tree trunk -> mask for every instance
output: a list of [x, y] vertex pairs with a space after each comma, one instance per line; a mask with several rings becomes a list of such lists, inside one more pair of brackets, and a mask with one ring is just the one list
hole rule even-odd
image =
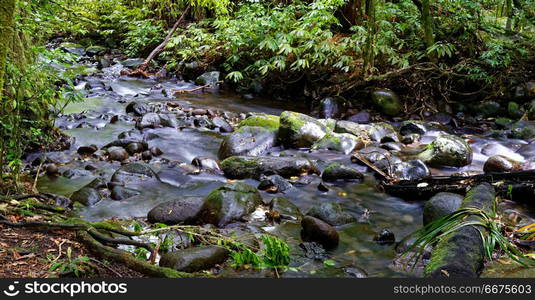
[[375, 41], [377, 29], [376, 18], [376, 0], [366, 0], [366, 7], [367, 29], [367, 41], [366, 48], [364, 56], [364, 70], [365, 74], [369, 74], [374, 66], [375, 54]]
[[133, 72], [134, 73], [146, 70], [150, 62], [160, 54], [169, 41], [173, 34], [174, 34], [178, 27], [190, 10], [191, 6], [188, 6], [177, 21], [175, 23], [171, 29], [168, 33], [163, 42], [154, 49], [149, 55], [146, 59], [138, 68], [138, 69]]
[[[430, 5], [429, 0], [422, 0], [422, 5], [421, 14], [422, 24], [424, 32], [424, 39], [427, 49], [434, 45], [435, 41], [434, 40], [433, 25], [433, 21], [430, 10]], [[436, 57], [435, 53], [429, 53], [428, 56], [430, 60], [434, 62], [436, 61]]]
[[3, 92], [6, 61], [7, 56], [14, 32], [14, 16], [16, 4], [16, 0], [2, 0], [0, 3], [0, 99], [1, 99]]
[[506, 0], [505, 5], [505, 14], [507, 18], [506, 27], [505, 26], [506, 31], [510, 32], [512, 29], [512, 11], [513, 9], [512, 0]]

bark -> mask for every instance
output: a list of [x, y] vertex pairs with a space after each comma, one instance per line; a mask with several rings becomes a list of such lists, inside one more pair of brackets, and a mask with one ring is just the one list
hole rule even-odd
[[188, 6], [177, 21], [175, 23], [171, 29], [166, 36], [163, 42], [156, 47], [149, 55], [143, 63], [133, 72], [141, 72], [146, 70], [150, 62], [160, 54], [163, 50], [171, 38], [178, 28], [178, 27], [182, 22], [187, 14], [188, 14], [191, 8], [192, 7]]
[[364, 72], [369, 74], [374, 65], [375, 57], [375, 41], [377, 29], [376, 18], [376, 0], [366, 0], [366, 7], [367, 29], [367, 41], [365, 57], [364, 62]]
[[4, 81], [6, 62], [7, 55], [9, 50], [9, 46], [13, 37], [14, 31], [14, 16], [16, 4], [16, 0], [2, 0], [0, 3], [0, 99], [3, 93]]
[[[427, 49], [434, 45], [435, 41], [434, 42], [433, 21], [430, 10], [430, 5], [429, 0], [422, 0], [421, 4], [422, 4], [421, 14], [422, 24], [424, 32], [424, 39]], [[429, 53], [429, 59], [432, 61], [436, 61], [436, 55], [433, 53]]]
[[[431, 253], [431, 257], [429, 262], [425, 268], [425, 273], [426, 277], [449, 277], [472, 278], [478, 277], [483, 267], [485, 252], [482, 238], [480, 232], [485, 236], [489, 233], [485, 230], [469, 224], [441, 239]], [[461, 206], [461, 209], [471, 207], [479, 208], [490, 216], [494, 216], [496, 212], [495, 205], [495, 192], [493, 187], [487, 183], [483, 183], [471, 189], [467, 194]], [[480, 221], [480, 217], [476, 216], [471, 216], [466, 220], [471, 221]]]

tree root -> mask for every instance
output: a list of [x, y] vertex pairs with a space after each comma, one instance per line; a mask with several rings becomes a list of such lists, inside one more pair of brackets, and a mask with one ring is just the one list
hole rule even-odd
[[122, 263], [133, 270], [134, 270], [152, 277], [165, 278], [181, 278], [204, 277], [209, 277], [204, 274], [189, 273], [177, 271], [173, 269], [150, 264], [149, 262], [138, 259], [132, 256], [131, 253], [118, 249], [104, 245], [91, 236], [88, 231], [82, 230], [77, 231], [77, 236], [87, 247], [100, 256], [106, 259], [111, 259]]

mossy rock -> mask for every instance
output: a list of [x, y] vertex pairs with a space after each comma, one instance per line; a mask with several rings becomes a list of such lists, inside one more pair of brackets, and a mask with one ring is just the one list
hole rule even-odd
[[323, 149], [336, 151], [341, 152], [347, 155], [355, 150], [358, 150], [364, 147], [364, 141], [358, 137], [351, 134], [345, 133], [334, 133], [334, 132], [327, 135], [312, 146], [312, 149]]
[[373, 103], [375, 104], [380, 111], [389, 116], [396, 116], [401, 113], [403, 108], [398, 96], [392, 91], [388, 89], [378, 89], [373, 91], [371, 95]]
[[428, 145], [424, 151], [420, 153], [417, 157], [429, 165], [434, 166], [441, 166], [462, 167], [471, 164], [473, 156], [473, 151], [469, 144], [463, 139], [459, 137], [451, 135], [444, 135], [436, 138], [432, 143]]
[[233, 221], [240, 221], [244, 216], [253, 212], [257, 206], [261, 204], [262, 198], [256, 188], [241, 182], [231, 182], [233, 183], [228, 183], [212, 191], [204, 200], [203, 204], [197, 217], [197, 222], [204, 224], [209, 223], [221, 227]]
[[307, 115], [294, 112], [286, 111], [280, 114], [279, 140], [281, 144], [288, 148], [309, 148], [316, 142], [323, 138], [329, 131], [328, 127], [323, 124], [316, 119]]
[[266, 114], [256, 114], [254, 115], [249, 117], [238, 124], [238, 127], [252, 126], [257, 127], [261, 127], [272, 130], [277, 130], [279, 129], [280, 121], [280, 117], [278, 116]]
[[221, 160], [232, 156], [259, 156], [263, 154], [268, 150], [277, 144], [277, 132], [271, 129], [262, 127], [245, 126], [240, 128], [224, 138], [219, 150], [218, 155]]

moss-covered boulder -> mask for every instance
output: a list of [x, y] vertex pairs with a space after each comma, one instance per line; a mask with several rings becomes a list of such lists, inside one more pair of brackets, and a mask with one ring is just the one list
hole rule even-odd
[[248, 126], [257, 127], [261, 127], [272, 130], [277, 130], [279, 129], [280, 121], [280, 117], [274, 115], [264, 114], [258, 113], [260, 114], [255, 114], [242, 121], [238, 124], [238, 127], [244, 127]]
[[277, 135], [275, 130], [259, 127], [245, 126], [240, 128], [224, 138], [221, 144], [218, 155], [221, 160], [229, 157], [242, 155], [247, 156], [258, 156], [264, 154], [269, 149], [276, 145], [277, 141]]
[[377, 107], [380, 111], [389, 116], [396, 116], [401, 113], [403, 108], [398, 96], [392, 91], [388, 89], [377, 89], [371, 93], [371, 97], [373, 102]]
[[438, 137], [421, 152], [417, 157], [429, 165], [434, 166], [443, 166], [460, 167], [468, 165], [472, 162], [473, 152], [469, 144], [463, 139], [459, 137], [451, 135], [444, 135]]
[[70, 42], [63, 42], [65, 43], [61, 43], [59, 47], [64, 51], [70, 53], [82, 56], [86, 54], [86, 50], [85, 49], [82, 45]]
[[337, 133], [331, 132], [321, 139], [312, 145], [312, 149], [320, 149], [331, 150], [341, 152], [345, 154], [349, 154], [355, 150], [361, 149], [364, 145], [364, 141], [360, 138], [354, 135], [346, 133]]
[[512, 138], [525, 139], [530, 139], [535, 137], [535, 122], [531, 121], [518, 121], [512, 125], [512, 129], [511, 136]]
[[300, 113], [286, 111], [280, 114], [279, 140], [281, 144], [288, 148], [308, 148], [321, 139], [329, 132], [328, 128], [323, 124], [314, 118]]
[[256, 188], [242, 182], [231, 182], [233, 183], [228, 183], [214, 190], [203, 200], [203, 204], [196, 218], [198, 223], [205, 224], [212, 224], [221, 227], [231, 222], [240, 220], [245, 216], [253, 212], [257, 206], [261, 204], [262, 198]]
[[369, 132], [371, 128], [371, 125], [365, 124], [359, 124], [354, 122], [348, 121], [338, 121], [336, 124], [335, 130], [333, 130], [337, 133], [347, 133], [351, 134], [360, 138], [369, 138]]
[[221, 167], [226, 177], [233, 179], [240, 179], [251, 178], [260, 179], [262, 175], [271, 175], [276, 174], [286, 178], [294, 176], [299, 176], [305, 173], [318, 172], [317, 167], [315, 163], [305, 158], [295, 157], [262, 157], [240, 156], [234, 156], [226, 159], [221, 162]]

